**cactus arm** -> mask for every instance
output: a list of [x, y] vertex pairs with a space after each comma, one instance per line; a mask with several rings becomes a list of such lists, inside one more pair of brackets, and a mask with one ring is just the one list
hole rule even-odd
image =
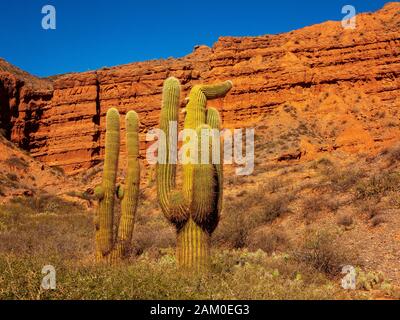
[[[184, 129], [191, 129], [195, 130], [206, 122], [206, 109], [207, 99], [202, 90], [202, 85], [195, 85], [191, 90], [189, 96], [189, 100], [186, 106], [186, 114], [184, 124]], [[183, 167], [183, 191], [185, 198], [191, 200], [192, 196], [193, 178], [193, 164], [184, 164]], [[182, 143], [191, 143], [187, 140]], [[189, 154], [186, 156], [191, 157]]]
[[103, 178], [101, 187], [103, 190], [99, 189], [102, 196], [99, 200], [98, 213], [96, 229], [97, 257], [99, 259], [106, 256], [112, 250], [113, 236], [113, 227], [114, 215], [113, 210], [115, 194], [115, 186], [118, 163], [120, 138], [119, 117], [118, 109], [112, 108], [107, 111], [106, 126], [105, 151], [105, 158], [103, 172]]
[[[209, 151], [208, 163], [202, 163], [200, 160], [198, 164], [193, 164], [193, 184], [192, 191], [193, 195], [190, 210], [194, 221], [205, 230], [206, 230], [210, 222], [210, 215], [217, 211], [218, 197], [217, 186], [218, 188], [218, 176], [215, 167], [212, 163], [212, 154], [211, 128], [207, 125], [202, 125], [197, 130], [197, 134], [199, 138], [198, 143], [198, 159], [201, 159], [201, 150], [203, 142], [202, 139], [208, 139], [204, 143], [208, 145]], [[202, 131], [208, 135], [203, 136]]]
[[175, 226], [177, 230], [180, 230], [189, 218], [189, 204], [182, 191], [172, 190], [169, 195], [169, 204], [168, 211], [166, 216], [171, 223]]
[[158, 164], [157, 169], [157, 188], [160, 205], [164, 213], [168, 216], [169, 204], [169, 193], [175, 188], [176, 170], [176, 164], [170, 162], [170, 134], [169, 130], [171, 121], [175, 121], [178, 122], [178, 112], [180, 96], [180, 82], [175, 78], [172, 77], [167, 79], [164, 83], [162, 97], [162, 107], [160, 117], [160, 128], [165, 134], [167, 140], [166, 147], [166, 164]]
[[200, 125], [205, 124], [206, 118], [206, 109], [207, 99], [202, 90], [203, 86], [199, 85], [195, 85], [191, 90], [189, 96], [189, 100], [186, 106], [186, 115], [184, 125], [184, 129], [191, 129], [196, 130]]
[[124, 256], [131, 242], [138, 202], [140, 178], [139, 149], [138, 122], [138, 117], [137, 113], [133, 111], [129, 111], [126, 116], [127, 156], [128, 167], [127, 172], [127, 176], [125, 182], [125, 188], [119, 187], [119, 198], [122, 199], [121, 204], [121, 215], [116, 242], [112, 256], [112, 259], [119, 259]]
[[204, 94], [208, 100], [220, 98], [225, 96], [231, 89], [233, 85], [232, 81], [229, 80], [218, 84], [210, 85], [205, 85], [201, 86], [201, 89]]
[[157, 164], [157, 189], [159, 202], [164, 214], [170, 222], [180, 224], [187, 220], [188, 212], [186, 202], [181, 193], [175, 190], [176, 184], [176, 164], [171, 161], [170, 156], [171, 141], [170, 140], [170, 123], [173, 121], [178, 123], [179, 117], [178, 108], [179, 110], [180, 96], [180, 82], [175, 78], [171, 77], [164, 82], [163, 91], [163, 98], [160, 120], [160, 128], [165, 134], [167, 140], [166, 157], [166, 164]]
[[[217, 186], [219, 196], [218, 197], [218, 213], [219, 215], [222, 209], [223, 189], [223, 158], [224, 160], [223, 153], [223, 148], [220, 143], [220, 151], [219, 163], [215, 163], [214, 165], [217, 172], [218, 178], [218, 188]], [[217, 129], [220, 133], [221, 125], [221, 120], [219, 112], [214, 108], [208, 108], [207, 111], [207, 123], [211, 128], [212, 129]], [[218, 138], [220, 139], [219, 135]]]
[[207, 100], [217, 99], [218, 98], [223, 97], [229, 92], [232, 87], [232, 81], [227, 81], [218, 84], [210, 85], [197, 85], [193, 87], [189, 95], [189, 100], [186, 108], [185, 129], [192, 129], [196, 130], [199, 126], [206, 123], [206, 114]]
[[[232, 87], [232, 81], [226, 81], [222, 83], [210, 85], [197, 85], [193, 87], [189, 95], [189, 101], [186, 107], [185, 129], [193, 129], [195, 130], [200, 126], [207, 123], [207, 115], [208, 111], [207, 106], [207, 99], [214, 99], [225, 96], [229, 92]], [[184, 166], [184, 180], [183, 189], [186, 196], [190, 199], [191, 197], [191, 190], [193, 186], [193, 166], [189, 164]], [[217, 115], [214, 111], [210, 111], [210, 119], [214, 121], [213, 125], [217, 125], [217, 121], [221, 121], [215, 116]]]

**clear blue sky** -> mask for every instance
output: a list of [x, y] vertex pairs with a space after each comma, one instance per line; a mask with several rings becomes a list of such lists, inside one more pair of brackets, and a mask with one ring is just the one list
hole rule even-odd
[[[358, 12], [375, 11], [390, 1], [376, 0], [306, 0], [302, 1], [288, 0], [269, 1], [265, 0], [198, 1], [186, 0], [109, 0], [1, 0], [0, 5], [0, 56], [15, 65], [35, 75], [46, 76], [69, 72], [93, 70], [102, 67], [158, 58], [179, 57], [189, 54], [197, 43], [212, 46], [219, 36], [228, 36], [257, 35], [282, 33], [327, 20], [342, 20], [341, 9], [345, 4], [353, 4]], [[57, 22], [57, 30], [44, 30], [41, 26], [42, 17], [41, 8], [47, 4], [55, 5]]]

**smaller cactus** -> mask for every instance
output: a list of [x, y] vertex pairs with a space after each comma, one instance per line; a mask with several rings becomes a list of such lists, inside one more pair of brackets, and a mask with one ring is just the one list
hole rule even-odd
[[[135, 111], [129, 111], [126, 116], [127, 155], [128, 165], [127, 175], [124, 187], [116, 184], [120, 143], [120, 139], [119, 114], [117, 109], [112, 108], [107, 111], [106, 128], [105, 155], [102, 184], [98, 186], [94, 189], [94, 194], [99, 202], [98, 210], [95, 223], [96, 227], [96, 252], [97, 260], [101, 260], [116, 261], [124, 257], [131, 242], [138, 200], [140, 179], [139, 152], [138, 125], [138, 117]], [[114, 206], [115, 196], [121, 201], [121, 213], [120, 222], [115, 235], [114, 233]]]

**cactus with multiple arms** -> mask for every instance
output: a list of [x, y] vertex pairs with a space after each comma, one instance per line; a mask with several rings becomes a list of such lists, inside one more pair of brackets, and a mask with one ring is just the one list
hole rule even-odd
[[[96, 217], [96, 255], [98, 260], [116, 261], [123, 258], [131, 241], [139, 193], [139, 188], [140, 170], [138, 157], [139, 153], [138, 128], [138, 117], [135, 111], [129, 111], [126, 116], [126, 128], [128, 169], [124, 187], [116, 185], [120, 144], [120, 128], [119, 123], [120, 119], [118, 111], [114, 108], [107, 111], [106, 128], [105, 155], [102, 184], [96, 187], [94, 191], [96, 197], [99, 201], [98, 211]], [[115, 197], [121, 200], [121, 215], [118, 230], [116, 236], [114, 233], [114, 203]]]
[[[176, 165], [174, 159], [170, 159], [170, 148], [177, 147], [172, 145], [169, 126], [171, 121], [178, 122], [178, 112], [180, 96], [180, 85], [178, 79], [170, 78], [165, 81], [163, 91], [163, 102], [160, 119], [160, 128], [165, 134], [167, 139], [166, 154], [166, 163], [159, 163], [157, 170], [157, 186], [159, 203], [167, 219], [174, 224], [177, 230], [177, 261], [180, 266], [198, 271], [206, 268], [208, 264], [210, 236], [217, 226], [222, 203], [222, 165], [211, 163], [211, 152], [209, 152], [210, 157], [208, 163], [201, 163], [202, 130], [220, 129], [220, 119], [218, 111], [212, 108], [207, 108], [207, 99], [214, 99], [225, 96], [232, 86], [231, 80], [215, 85], [197, 85], [192, 88], [186, 108], [186, 115], [184, 125], [185, 129], [195, 129], [199, 138], [198, 158], [199, 162], [195, 163], [187, 163], [183, 165], [183, 190], [178, 190], [176, 184]], [[210, 139], [208, 145], [211, 151]]]

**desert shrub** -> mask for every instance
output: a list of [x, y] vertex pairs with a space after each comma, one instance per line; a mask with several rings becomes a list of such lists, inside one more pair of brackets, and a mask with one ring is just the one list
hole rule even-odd
[[386, 156], [390, 163], [393, 164], [400, 161], [400, 143], [398, 143], [396, 144], [390, 148], [387, 149], [382, 152], [382, 154]]
[[11, 181], [17, 182], [19, 180], [17, 175], [14, 173], [8, 173], [7, 172], [6, 177]]
[[246, 190], [241, 190], [235, 195], [238, 197], [242, 197], [248, 194], [248, 191]]
[[11, 203], [20, 204], [25, 207], [37, 213], [41, 213], [46, 212], [66, 214], [70, 212], [82, 210], [82, 205], [75, 202], [68, 201], [56, 196], [48, 194], [39, 194], [32, 197], [19, 197], [11, 199]]
[[294, 258], [300, 262], [310, 266], [316, 270], [324, 273], [330, 276], [337, 276], [341, 271], [342, 266], [347, 265], [357, 265], [355, 257], [348, 252], [345, 248], [339, 245], [338, 241], [338, 237], [334, 232], [327, 230], [321, 230], [317, 231], [311, 231], [307, 233], [301, 246], [295, 251], [293, 253]]
[[62, 167], [58, 166], [52, 166], [53, 171], [57, 173], [56, 174], [60, 175], [64, 175], [65, 173], [64, 169]]
[[394, 207], [396, 208], [400, 208], [400, 193], [393, 192], [389, 194], [389, 204]]
[[336, 212], [340, 209], [341, 205], [340, 201], [334, 197], [333, 196], [326, 199], [325, 204], [326, 208], [332, 212]]
[[359, 203], [359, 210], [361, 214], [365, 214], [369, 220], [373, 218], [381, 213], [382, 209], [379, 204], [379, 202], [373, 199], [367, 199]]
[[265, 195], [263, 189], [250, 191], [238, 198], [230, 201], [226, 201], [219, 225], [213, 236], [213, 241], [218, 245], [222, 245], [231, 248], [242, 248], [246, 246], [250, 232], [259, 226], [273, 222], [277, 218], [289, 211], [288, 205], [295, 198], [291, 193], [287, 194], [282, 193], [270, 195]]
[[355, 197], [358, 199], [364, 199], [378, 197], [382, 196], [390, 192], [396, 192], [400, 190], [400, 174], [396, 172], [387, 172], [381, 174], [372, 176], [372, 177], [365, 181], [362, 181], [358, 183], [355, 189]]
[[158, 254], [160, 253], [160, 250], [171, 247], [175, 247], [175, 237], [176, 239], [175, 231], [172, 226], [168, 226], [166, 222], [158, 221], [150, 221], [143, 225], [139, 224], [135, 226], [135, 230], [133, 235], [132, 244], [132, 255], [140, 255], [146, 252], [150, 252]]
[[216, 230], [213, 235], [212, 239], [215, 244], [220, 245], [226, 246], [230, 248], [242, 248], [246, 245], [247, 239], [251, 229], [255, 227], [256, 223], [250, 212], [250, 214], [245, 214], [246, 206], [243, 204], [237, 203], [237, 206], [231, 205], [225, 206], [223, 215], [221, 216], [221, 220]]
[[266, 191], [271, 193], [275, 193], [284, 187], [284, 183], [281, 178], [276, 177], [269, 179], [265, 184], [264, 182], [263, 189]]
[[384, 126], [390, 128], [394, 128], [398, 127], [398, 122], [392, 120], [388, 120], [384, 125], [386, 125]]
[[319, 167], [333, 167], [334, 165], [332, 161], [329, 159], [324, 157], [314, 162], [311, 167], [315, 169]]
[[352, 169], [344, 169], [342, 170], [336, 167], [326, 167], [322, 172], [326, 177], [327, 181], [328, 181], [330, 186], [333, 190], [343, 192], [347, 191], [356, 185], [360, 180], [364, 176], [361, 170], [350, 168]]
[[272, 229], [273, 230], [257, 230], [250, 235], [247, 244], [250, 250], [255, 251], [260, 249], [269, 254], [271, 254], [281, 248], [285, 248], [288, 244], [288, 239], [285, 231]]
[[4, 161], [5, 163], [11, 167], [14, 167], [21, 170], [26, 170], [29, 166], [29, 164], [22, 158], [16, 157], [18, 156], [13, 155]]
[[283, 194], [273, 195], [265, 198], [263, 205], [259, 212], [259, 220], [262, 224], [269, 223], [273, 221], [277, 218], [281, 216], [289, 211], [289, 206], [290, 202], [294, 200], [294, 195], [290, 193], [281, 193]]
[[284, 104], [283, 110], [288, 113], [295, 117], [296, 117], [297, 113], [297, 112], [296, 108], [288, 104], [286, 104], [285, 106]]
[[354, 221], [352, 215], [348, 213], [341, 213], [337, 219], [337, 220], [338, 225], [345, 226], [343, 227], [348, 227], [352, 225]]
[[382, 215], [376, 215], [378, 216], [374, 216], [371, 220], [371, 223], [373, 227], [375, 227], [387, 221], [385, 219]]
[[303, 199], [302, 204], [302, 213], [304, 218], [308, 220], [310, 220], [314, 219], [317, 215], [319, 213], [323, 211], [326, 205], [326, 200], [323, 196], [319, 195], [314, 195]]
[[240, 185], [246, 182], [246, 178], [244, 176], [232, 175], [231, 176], [225, 177], [224, 178], [224, 183], [229, 186], [229, 185], [233, 186], [234, 185]]
[[375, 118], [376, 116], [377, 118], [382, 119], [386, 117], [386, 112], [384, 111], [379, 111], [375, 114]]

